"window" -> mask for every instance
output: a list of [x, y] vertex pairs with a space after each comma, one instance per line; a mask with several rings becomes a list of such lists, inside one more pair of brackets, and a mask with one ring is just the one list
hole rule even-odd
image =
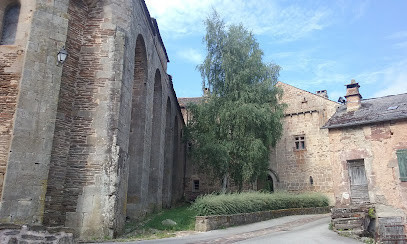
[[200, 185], [200, 184], [199, 180], [193, 180], [193, 190], [195, 191], [199, 191]]
[[295, 138], [295, 150], [304, 150], [306, 149], [305, 144], [305, 135], [301, 135], [293, 137]]
[[399, 167], [400, 175], [400, 180], [404, 182], [407, 182], [407, 149], [403, 149], [401, 150], [397, 150], [396, 154], [397, 154], [398, 163]]
[[14, 44], [15, 39], [16, 35], [19, 16], [20, 10], [20, 4], [15, 4], [7, 7], [4, 14], [3, 21], [3, 26], [1, 34], [0, 43], [0, 45], [9, 45]]

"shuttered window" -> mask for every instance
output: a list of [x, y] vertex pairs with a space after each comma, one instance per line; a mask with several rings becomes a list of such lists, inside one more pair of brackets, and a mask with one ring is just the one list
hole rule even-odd
[[399, 150], [396, 152], [398, 161], [399, 168], [400, 174], [400, 180], [404, 182], [407, 182], [407, 149], [402, 149], [404, 150]]

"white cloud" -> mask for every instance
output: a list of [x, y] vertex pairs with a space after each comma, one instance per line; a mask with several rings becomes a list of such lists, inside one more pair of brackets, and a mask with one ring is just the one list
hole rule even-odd
[[361, 1], [353, 10], [353, 16], [354, 14], [353, 21], [354, 21], [362, 17], [365, 13], [367, 9], [370, 2], [369, 0], [363, 0], [365, 1]]
[[388, 82], [388, 87], [375, 93], [374, 96], [375, 97], [379, 97], [389, 95], [399, 94], [403, 93], [407, 93], [407, 72], [404, 72], [395, 77], [395, 80], [394, 80], [389, 83]]
[[394, 44], [394, 47], [403, 49], [406, 48], [407, 48], [407, 41], [403, 41], [405, 42], [401, 42]]
[[403, 30], [405, 31], [399, 31], [391, 34], [386, 37], [386, 39], [402, 39], [407, 38], [407, 30]]
[[338, 68], [341, 64], [337, 61], [318, 58], [313, 58], [313, 50], [307, 50], [295, 53], [281, 53], [276, 56], [283, 57], [283, 61], [278, 63], [281, 65], [284, 72], [296, 72], [300, 73], [307, 74], [307, 76], [312, 75], [312, 78], [305, 77], [302, 79], [294, 82], [304, 87], [321, 87], [322, 84], [328, 86], [331, 84], [343, 83], [347, 80], [347, 76], [341, 73], [338, 73]]
[[395, 42], [393, 45], [394, 48], [397, 48], [402, 49], [407, 48], [407, 31], [403, 30], [404, 31], [399, 31], [391, 34], [385, 37], [385, 39], [387, 39], [395, 41]]
[[378, 97], [382, 96], [398, 94], [403, 93], [407, 93], [407, 70], [404, 68], [407, 67], [407, 58], [398, 62], [394, 62], [389, 64], [381, 69], [373, 71], [367, 71], [359, 74], [354, 77], [356, 81], [361, 82], [370, 86], [376, 86], [378, 91], [374, 93], [372, 97]]
[[183, 59], [194, 64], [200, 64], [202, 63], [204, 58], [202, 54], [198, 51], [195, 49], [189, 48], [185, 48], [187, 49], [183, 49], [177, 53], [178, 56]]
[[290, 41], [299, 39], [314, 31], [323, 29], [327, 24], [332, 11], [323, 7], [314, 7], [304, 8], [294, 3], [284, 7], [276, 0], [252, 0], [250, 1], [243, 0], [146, 0], [151, 15], [157, 19], [161, 32], [168, 37], [176, 38], [192, 34], [197, 34], [201, 35], [205, 30], [203, 26], [203, 21], [214, 7], [228, 23], [242, 23], [256, 34], [267, 34], [280, 41]]

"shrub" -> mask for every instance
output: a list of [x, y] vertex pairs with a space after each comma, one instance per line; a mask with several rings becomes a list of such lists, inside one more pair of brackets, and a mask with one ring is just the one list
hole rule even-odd
[[214, 194], [199, 196], [190, 208], [197, 212], [199, 216], [216, 215], [225, 215], [241, 213], [247, 213], [259, 211], [264, 211], [281, 209], [298, 208], [323, 207], [329, 205], [329, 200], [325, 195], [317, 193], [306, 193], [296, 194], [284, 192], [279, 192], [271, 194], [264, 192], [242, 192], [244, 193]]

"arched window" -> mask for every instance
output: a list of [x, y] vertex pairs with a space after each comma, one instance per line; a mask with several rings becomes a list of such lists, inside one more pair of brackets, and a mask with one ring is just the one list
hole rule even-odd
[[9, 45], [14, 44], [16, 35], [19, 16], [20, 10], [20, 4], [18, 3], [16, 4], [12, 4], [6, 7], [4, 14], [2, 25], [2, 28], [0, 41], [0, 45]]

